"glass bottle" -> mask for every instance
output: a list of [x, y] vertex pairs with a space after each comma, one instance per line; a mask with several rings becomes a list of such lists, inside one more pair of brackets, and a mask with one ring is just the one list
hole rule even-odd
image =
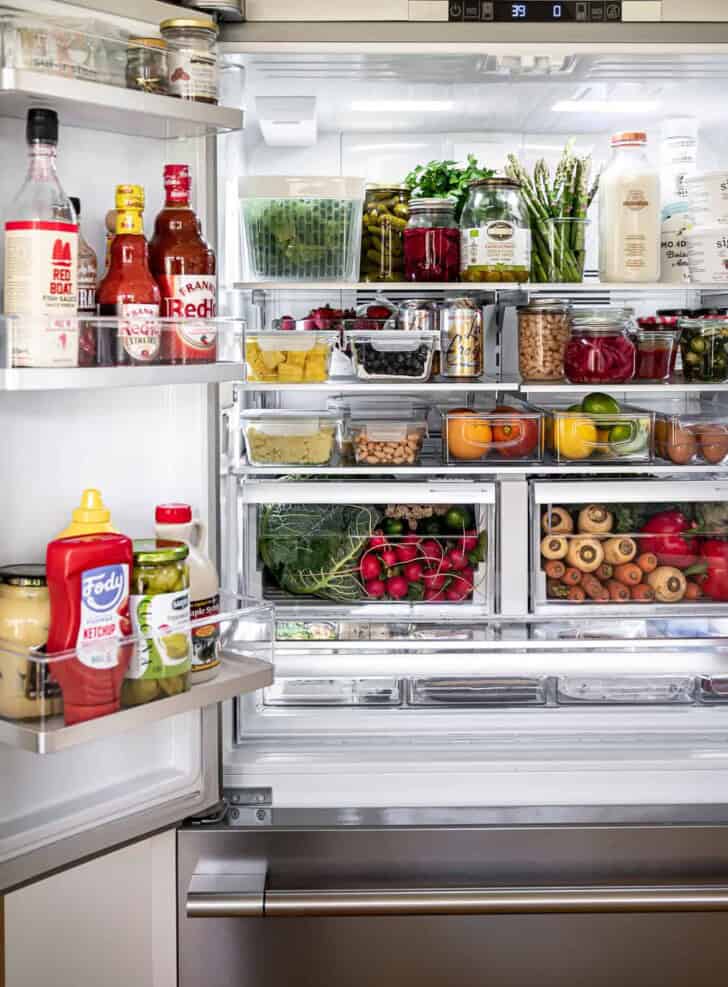
[[79, 226], [78, 265], [78, 310], [80, 318], [79, 323], [79, 366], [85, 367], [96, 366], [96, 327], [93, 321], [84, 320], [84, 316], [94, 316], [96, 312], [96, 294], [98, 267], [96, 253], [86, 241], [81, 231], [80, 224], [81, 203], [79, 197], [70, 197]]
[[531, 262], [531, 232], [529, 219], [518, 180], [497, 176], [476, 181], [469, 185], [469, 194], [460, 219], [461, 241], [460, 266], [463, 280], [473, 282], [529, 282]]
[[78, 227], [72, 205], [62, 188], [56, 170], [56, 152], [58, 140], [58, 116], [54, 110], [34, 107], [28, 111], [26, 129], [29, 159], [26, 179], [7, 210], [4, 231], [5, 256], [4, 275], [4, 312], [20, 317], [12, 322], [12, 364], [17, 367], [72, 367], [78, 365], [77, 291]]
[[149, 246], [150, 268], [161, 290], [161, 313], [166, 318], [179, 318], [185, 321], [165, 327], [162, 342], [161, 362], [178, 363], [208, 363], [216, 360], [216, 335], [214, 325], [202, 320], [212, 320], [216, 314], [216, 264], [214, 252], [202, 235], [199, 220], [190, 206], [190, 173], [187, 165], [168, 164], [164, 169], [166, 203], [156, 218], [154, 233]]
[[98, 362], [102, 366], [158, 363], [160, 358], [161, 326], [159, 321], [161, 297], [160, 290], [149, 269], [148, 246], [143, 232], [142, 215], [144, 204], [144, 190], [139, 185], [118, 185], [116, 191], [116, 233], [112, 243], [109, 270], [98, 287], [97, 300], [100, 315], [114, 317], [120, 321], [100, 330], [98, 344]]
[[410, 218], [404, 234], [404, 264], [406, 281], [427, 282], [453, 282], [459, 280], [460, 266], [460, 231], [454, 215], [455, 203], [447, 198], [414, 199], [410, 204]]

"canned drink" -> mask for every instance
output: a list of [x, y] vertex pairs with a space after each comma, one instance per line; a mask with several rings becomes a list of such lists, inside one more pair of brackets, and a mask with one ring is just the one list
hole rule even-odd
[[462, 297], [446, 301], [440, 309], [440, 330], [441, 372], [442, 376], [454, 378], [470, 378], [482, 376], [484, 368], [484, 340], [482, 308], [476, 300], [470, 297]]
[[437, 329], [436, 321], [437, 305], [430, 300], [413, 298], [403, 301], [399, 306], [397, 318], [398, 328], [403, 331], [432, 331]]

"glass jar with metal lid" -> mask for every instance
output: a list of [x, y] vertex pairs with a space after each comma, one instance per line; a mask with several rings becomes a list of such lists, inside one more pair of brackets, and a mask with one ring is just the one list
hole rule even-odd
[[591, 309], [573, 312], [570, 340], [566, 349], [564, 360], [566, 378], [572, 383], [585, 384], [612, 384], [625, 383], [633, 379], [636, 369], [636, 346], [630, 337], [631, 311], [624, 309]]
[[721, 383], [728, 380], [728, 320], [724, 318], [681, 319], [677, 324], [681, 331], [680, 346], [684, 376], [687, 381]]
[[405, 186], [369, 183], [365, 187], [361, 255], [361, 277], [363, 281], [385, 281], [400, 282], [404, 280], [404, 233], [410, 214], [410, 189]]
[[167, 94], [168, 86], [167, 42], [161, 38], [131, 37], [127, 41], [126, 64], [126, 84], [128, 88], [156, 94]]
[[218, 28], [214, 21], [207, 18], [193, 17], [167, 19], [160, 24], [160, 31], [168, 46], [168, 90], [170, 95], [185, 99], [213, 104], [218, 103], [218, 51], [217, 44]]
[[455, 203], [450, 198], [423, 198], [410, 201], [410, 218], [404, 234], [405, 279], [409, 281], [426, 282], [457, 282], [460, 272], [460, 232], [455, 217]]
[[461, 241], [461, 276], [464, 281], [483, 282], [529, 282], [531, 261], [531, 232], [528, 214], [521, 192], [521, 184], [512, 178], [493, 177], [476, 181], [470, 184], [468, 197], [460, 219]]
[[122, 705], [133, 706], [189, 690], [192, 648], [190, 622], [189, 571], [187, 561], [189, 549], [185, 543], [162, 539], [146, 539], [134, 541], [134, 565], [131, 584], [130, 605], [134, 634], [138, 639], [122, 689]]
[[571, 333], [570, 305], [567, 300], [552, 298], [533, 300], [527, 305], [518, 308], [519, 373], [525, 381], [555, 381], [564, 379], [564, 357]]

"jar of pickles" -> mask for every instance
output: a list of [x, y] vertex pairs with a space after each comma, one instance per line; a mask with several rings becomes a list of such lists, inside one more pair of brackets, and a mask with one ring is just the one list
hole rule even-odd
[[454, 282], [459, 279], [460, 267], [460, 232], [455, 217], [455, 203], [449, 198], [424, 198], [413, 200], [410, 204], [410, 217], [404, 236], [405, 280], [420, 282]]
[[460, 219], [461, 241], [460, 266], [463, 280], [473, 282], [529, 282], [531, 262], [531, 232], [528, 214], [521, 192], [521, 183], [511, 178], [493, 177], [476, 181], [469, 185], [469, 194]]
[[189, 550], [185, 543], [161, 539], [134, 541], [134, 565], [131, 584], [130, 607], [134, 634], [138, 639], [122, 689], [122, 706], [134, 706], [189, 690], [192, 648], [190, 625], [189, 571], [187, 561]]
[[722, 319], [701, 318], [680, 320], [679, 326], [681, 330], [680, 345], [685, 380], [717, 383], [728, 381], [728, 320]]
[[564, 355], [565, 376], [569, 382], [579, 384], [612, 384], [625, 383], [633, 379], [636, 369], [636, 347], [629, 334], [629, 325], [626, 310], [577, 310], [572, 316], [571, 336]]
[[365, 187], [361, 256], [361, 277], [363, 281], [384, 282], [400, 282], [404, 280], [404, 233], [410, 214], [410, 190], [405, 186], [370, 184]]

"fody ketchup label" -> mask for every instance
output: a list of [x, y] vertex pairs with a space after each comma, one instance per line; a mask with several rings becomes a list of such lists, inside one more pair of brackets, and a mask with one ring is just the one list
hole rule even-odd
[[119, 348], [135, 363], [153, 363], [159, 358], [162, 331], [159, 319], [159, 307], [152, 303], [123, 303], [118, 305], [119, 327]]
[[216, 332], [214, 327], [202, 322], [186, 321], [198, 319], [214, 319], [216, 315], [216, 288], [217, 280], [215, 275], [192, 274], [161, 276], [158, 281], [162, 294], [162, 315], [168, 318], [177, 318], [187, 320], [168, 328], [164, 342], [165, 358], [181, 362], [197, 360], [214, 361], [216, 353]]
[[35, 317], [31, 319], [19, 318], [14, 325], [12, 345], [12, 360], [15, 367], [70, 367], [78, 365], [78, 328], [75, 319], [77, 305], [78, 226], [72, 223], [48, 221], [10, 221], [5, 224], [5, 266], [4, 287], [5, 311], [9, 314]]
[[128, 635], [129, 566], [125, 564], [112, 564], [83, 571], [81, 575], [81, 600], [79, 629], [77, 639], [77, 657], [82, 664], [92, 669], [107, 669], [115, 667], [119, 660], [117, 637]]

